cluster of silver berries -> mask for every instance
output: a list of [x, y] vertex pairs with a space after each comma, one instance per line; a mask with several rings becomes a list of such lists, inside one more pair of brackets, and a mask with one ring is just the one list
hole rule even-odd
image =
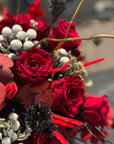
[[20, 122], [18, 120], [18, 115], [15, 113], [10, 113], [8, 117], [8, 121], [6, 122], [3, 121], [4, 126], [3, 127], [3, 131], [4, 132], [0, 133], [1, 144], [10, 144], [15, 141], [17, 140], [18, 136], [17, 132], [20, 128]]
[[[84, 79], [87, 75], [87, 72], [83, 65], [81, 61], [78, 61], [76, 57], [71, 54], [71, 51], [67, 52], [64, 48], [60, 48], [58, 51], [54, 51], [52, 55], [52, 59], [54, 60], [54, 68], [58, 68], [62, 66], [70, 60], [71, 60], [71, 62], [66, 70], [61, 71], [58, 76], [58, 79], [63, 77], [65, 76], [69, 76], [76, 75], [76, 74], [80, 75], [81, 79], [84, 80]], [[57, 78], [57, 75], [56, 76]]]
[[[35, 40], [37, 36], [37, 33], [35, 29], [29, 29], [25, 32], [20, 25], [16, 24], [11, 28], [7, 27], [4, 27], [2, 30], [2, 34], [0, 36], [0, 48], [3, 53], [7, 55], [9, 55], [7, 56], [13, 60], [15, 60], [19, 53], [24, 50], [31, 48], [35, 44], [39, 42]], [[29, 23], [32, 23], [36, 28], [38, 25], [39, 24], [32, 21]], [[40, 48], [40, 44], [38, 47]], [[13, 51], [13, 53], [11, 52], [9, 51]]]

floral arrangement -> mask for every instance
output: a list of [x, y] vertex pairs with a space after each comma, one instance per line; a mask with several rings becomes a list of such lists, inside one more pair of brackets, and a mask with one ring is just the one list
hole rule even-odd
[[[28, 144], [69, 144], [69, 140], [73, 138], [83, 143], [90, 140], [92, 144], [97, 144], [99, 141], [103, 143], [107, 142], [113, 144], [108, 137], [109, 133], [104, 127], [113, 127], [113, 111], [108, 100], [108, 96], [104, 95], [101, 97], [86, 93], [85, 88], [85, 78], [87, 75], [86, 66], [105, 60], [101, 58], [86, 63], [78, 47], [83, 39], [95, 39], [101, 37], [107, 37], [114, 38], [112, 35], [101, 35], [82, 38], [78, 36], [73, 20], [83, 0], [82, 0], [70, 22], [60, 19], [56, 27], [52, 27], [41, 20], [38, 16], [42, 15], [43, 11], [40, 8], [39, 0], [34, 1], [27, 10], [27, 14], [19, 14], [15, 16], [8, 14], [0, 21], [0, 89], [0, 144], [15, 144], [19, 143]], [[56, 6], [54, 1], [50, 1], [51, 6]], [[55, 14], [52, 8], [51, 13]], [[56, 18], [60, 15], [58, 14]]]

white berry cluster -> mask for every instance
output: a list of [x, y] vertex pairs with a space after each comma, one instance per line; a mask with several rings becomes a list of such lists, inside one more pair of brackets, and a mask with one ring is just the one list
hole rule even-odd
[[68, 56], [68, 52], [63, 48], [60, 48], [58, 51], [53, 53], [52, 58], [54, 61], [54, 67], [61, 67], [62, 66], [70, 60]]
[[[14, 24], [12, 28], [6, 27], [5, 26], [2, 30], [2, 34], [0, 36], [0, 48], [3, 52], [4, 53], [8, 54], [8, 57], [12, 59], [13, 60], [15, 60], [18, 53], [31, 47], [35, 45], [34, 44], [38, 43], [38, 41], [33, 39], [36, 39], [37, 35], [37, 34], [36, 30], [32, 29], [29, 29], [25, 32], [19, 24]], [[29, 23], [33, 23], [35, 28], [36, 27], [38, 26], [38, 23], [36, 23], [32, 21]], [[40, 48], [40, 44], [38, 47]]]
[[[69, 76], [76, 75], [76, 74], [80, 75], [80, 76], [82, 80], [87, 76], [87, 72], [82, 63], [83, 62], [78, 61], [76, 57], [71, 54], [71, 51], [69, 51], [67, 52], [64, 48], [60, 48], [58, 51], [54, 51], [52, 57], [52, 58], [54, 61], [54, 68], [58, 68], [61, 67], [70, 60], [71, 60], [71, 62], [67, 68], [67, 69], [62, 71], [56, 75], [56, 80], [58, 77], [58, 79], [63, 77], [65, 76]], [[54, 73], [53, 76], [54, 78]]]
[[3, 136], [1, 132], [2, 141], [1, 139], [1, 144], [10, 144], [15, 141], [17, 140], [18, 136], [18, 134], [16, 133], [20, 128], [20, 122], [18, 120], [18, 115], [15, 113], [10, 113], [8, 117], [7, 128], [8, 129], [4, 130], [4, 132]]

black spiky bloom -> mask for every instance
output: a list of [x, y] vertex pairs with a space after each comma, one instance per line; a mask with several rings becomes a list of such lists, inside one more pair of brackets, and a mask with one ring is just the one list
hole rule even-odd
[[52, 124], [52, 120], [51, 113], [52, 115], [51, 109], [47, 104], [41, 103], [39, 104], [34, 104], [30, 106], [30, 107], [26, 109], [26, 111], [22, 113], [21, 118], [24, 118], [23, 121], [26, 125], [30, 126], [30, 128], [31, 128], [33, 132], [40, 131], [41, 131], [45, 134], [50, 134], [48, 135], [52, 134], [52, 133], [54, 129], [54, 125]]

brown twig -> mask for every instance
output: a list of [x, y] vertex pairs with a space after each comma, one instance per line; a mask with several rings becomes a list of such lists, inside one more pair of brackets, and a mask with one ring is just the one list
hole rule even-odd
[[16, 14], [15, 25], [17, 22], [17, 18], [19, 13], [20, 7], [20, 0], [18, 0], [17, 3], [17, 9]]
[[114, 38], [114, 35], [106, 34], [99, 34], [101, 35], [97, 35], [85, 37], [76, 37], [72, 38], [58, 39], [48, 38], [44, 38], [37, 43], [33, 46], [25, 50], [29, 50], [35, 47], [36, 46], [37, 46], [43, 42], [46, 41], [60, 42], [76, 41], [77, 40], [90, 40], [98, 38]]
[[[69, 30], [73, 21], [77, 14], [81, 6], [84, 1], [85, 0], [81, 0], [81, 1], [78, 6], [74, 14], [71, 19], [69, 24], [64, 38], [67, 38]], [[63, 43], [64, 42], [60, 42], [56, 47], [56, 48], [51, 51], [52, 54], [53, 52], [54, 51], [60, 47]]]
[[108, 24], [114, 26], [114, 23], [113, 22], [105, 21], [98, 20], [94, 19], [89, 19], [91, 20], [87, 20], [83, 22], [76, 27], [78, 29], [89, 23], [102, 23], [100, 24], [104, 23], [102, 24]]

